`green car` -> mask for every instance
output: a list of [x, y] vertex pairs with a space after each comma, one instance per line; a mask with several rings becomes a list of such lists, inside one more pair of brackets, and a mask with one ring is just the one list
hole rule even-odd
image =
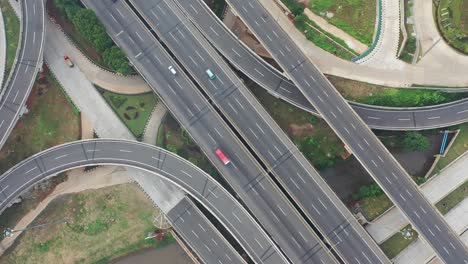
[[212, 80], [216, 79], [216, 75], [209, 69], [208, 70], [207, 68], [206, 73], [211, 80]]

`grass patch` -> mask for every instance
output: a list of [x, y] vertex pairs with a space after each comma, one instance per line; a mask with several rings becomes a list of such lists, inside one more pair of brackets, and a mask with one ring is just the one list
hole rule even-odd
[[[398, 232], [384, 242], [380, 246], [389, 259], [391, 259], [395, 257], [404, 249], [410, 244], [418, 238], [418, 233], [411, 228], [411, 225], [408, 225]], [[409, 235], [404, 235], [407, 234]]]
[[448, 93], [435, 90], [398, 88], [391, 88], [342, 78], [334, 76], [326, 76], [342, 95], [348, 100], [372, 105], [400, 107], [411, 107], [435, 105], [450, 102], [464, 98], [468, 95], [467, 93]]
[[19, 41], [20, 22], [13, 9], [7, 0], [0, 0], [0, 6], [4, 20], [5, 27], [6, 45], [6, 59], [4, 83], [8, 77], [13, 65], [15, 59]]
[[441, 200], [435, 205], [438, 210], [444, 215], [466, 198], [468, 195], [468, 182], [466, 182], [460, 186], [448, 195]]
[[303, 153], [308, 160], [318, 169], [323, 169], [335, 165], [338, 161], [342, 160], [340, 155], [345, 151], [342, 142], [335, 134], [331, 128], [321, 119], [288, 103], [274, 97], [269, 94], [263, 89], [250, 81], [247, 81], [247, 85], [256, 97], [282, 129], [293, 141]]
[[79, 116], [75, 114], [73, 106], [67, 100], [66, 96], [46, 69], [43, 79], [38, 80], [34, 85], [26, 104], [29, 112], [20, 119], [0, 152], [0, 172], [4, 172], [19, 162], [36, 153], [56, 145], [77, 140], [80, 136], [80, 120]]
[[160, 247], [173, 242], [172, 236], [167, 235], [166, 239], [160, 242], [144, 239], [148, 232], [156, 230], [152, 224], [152, 216], [155, 209], [151, 202], [135, 184], [125, 184], [97, 190], [91, 190], [80, 193], [61, 196], [50, 203], [48, 207], [34, 220], [33, 224], [45, 223], [67, 218], [69, 224], [56, 224], [43, 229], [38, 229], [24, 233], [18, 240], [17, 244], [5, 255], [0, 258], [1, 263], [107, 263], [111, 260], [137, 250], [152, 247]]
[[445, 40], [453, 47], [464, 54], [468, 54], [468, 2], [464, 0], [441, 0], [436, 2], [436, 17], [439, 30], [442, 34]]
[[[311, 0], [309, 6], [310, 9], [322, 16], [330, 23], [346, 32], [361, 42], [367, 45], [371, 45], [374, 33], [376, 16], [376, 0]], [[331, 18], [326, 16], [327, 13], [332, 14]]]
[[295, 26], [305, 35], [308, 40], [312, 42], [317, 46], [343, 59], [350, 60], [355, 57], [357, 53], [347, 46], [347, 44], [341, 39], [325, 31], [319, 27], [316, 23], [311, 20], [303, 13], [305, 8], [303, 4], [298, 3], [294, 0], [281, 0], [295, 16]]
[[460, 130], [460, 131], [455, 141], [452, 145], [450, 149], [447, 153], [445, 157], [441, 157], [438, 162], [434, 170], [434, 171], [438, 172], [441, 170], [458, 157], [467, 151], [468, 151], [468, 123], [466, 123], [458, 126], [457, 126]]
[[143, 136], [144, 130], [147, 122], [150, 117], [153, 110], [157, 103], [157, 98], [153, 92], [149, 92], [141, 94], [131, 95], [113, 93], [97, 86], [95, 86], [104, 99], [129, 129], [135, 137], [140, 141]]
[[218, 180], [222, 179], [217, 170], [209, 161], [189, 135], [179, 124], [172, 115], [168, 114], [165, 118], [160, 127], [158, 132], [157, 145], [174, 153], [189, 161]]
[[367, 197], [363, 198], [359, 201], [359, 205], [362, 212], [368, 221], [372, 221], [383, 213], [390, 208], [393, 204], [389, 198], [388, 198], [385, 194], [373, 197]]

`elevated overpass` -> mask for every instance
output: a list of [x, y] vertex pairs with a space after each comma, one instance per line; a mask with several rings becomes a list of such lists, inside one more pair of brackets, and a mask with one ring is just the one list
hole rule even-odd
[[0, 107], [0, 148], [2, 147], [25, 109], [25, 104], [36, 78], [38, 72], [42, 66], [43, 54], [43, 49], [45, 37], [45, 5], [44, 0], [19, 0], [21, 13], [20, 24], [20, 38], [15, 60], [14, 64], [6, 83], [1, 92]]
[[461, 263], [468, 262], [468, 251], [459, 238], [447, 224], [439, 213], [423, 196], [415, 183], [401, 166], [332, 85], [303, 52], [289, 37], [278, 24], [258, 1], [227, 0], [235, 10], [236, 9], [242, 19], [252, 30], [280, 65], [284, 69], [307, 99], [313, 105], [341, 139], [345, 142], [364, 167], [382, 188], [397, 207], [401, 209], [413, 226], [435, 251], [442, 260], [448, 263]]
[[[3, 174], [0, 178], [0, 212], [4, 211], [13, 200], [36, 184], [61, 172], [79, 167], [99, 165], [121, 165], [135, 168], [150, 172], [171, 182], [183, 190], [199, 202], [216, 217], [238, 242], [253, 260], [258, 263], [286, 263], [273, 242], [263, 230], [235, 198], [231, 195], [215, 180], [194, 165], [174, 154], [163, 149], [146, 144], [133, 141], [106, 139], [99, 139], [95, 140], [76, 141], [51, 148], [36, 154], [24, 160]], [[191, 218], [188, 212], [190, 205], [186, 203], [184, 207], [177, 206], [178, 210], [169, 212], [169, 216], [175, 224], [190, 224]], [[193, 229], [197, 228], [193, 221]]]
[[[289, 78], [257, 55], [232, 33], [206, 5], [203, 1], [175, 0], [194, 24], [217, 50], [233, 65], [244, 74], [250, 78], [271, 94], [304, 110], [316, 115], [321, 116], [318, 112]], [[468, 121], [468, 98], [449, 103], [425, 107], [384, 107], [362, 104], [349, 101], [349, 103], [366, 124], [373, 129], [392, 130], [419, 130], [445, 127], [463, 123]]]

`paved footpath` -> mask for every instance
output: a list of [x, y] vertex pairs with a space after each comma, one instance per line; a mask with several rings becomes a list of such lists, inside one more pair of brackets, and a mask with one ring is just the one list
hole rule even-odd
[[[428, 244], [419, 238], [413, 242], [405, 249], [398, 255], [393, 259], [394, 263], [403, 264], [418, 264], [425, 263], [430, 260], [432, 260], [432, 263], [440, 263], [440, 259], [435, 256], [434, 252]], [[461, 235], [461, 238], [465, 245], [468, 245], [468, 232], [464, 232], [467, 230], [468, 216], [468, 199], [465, 198], [461, 203], [447, 213], [444, 217], [448, 224], [456, 233]], [[447, 247], [451, 247], [448, 244]]]
[[151, 115], [144, 132], [143, 138], [143, 142], [154, 145], [156, 145], [157, 141], [158, 131], [162, 121], [163, 121], [164, 116], [167, 114], [168, 110], [164, 104], [159, 100]]
[[[455, 160], [441, 171], [439, 175], [435, 176], [423, 185], [421, 187], [421, 191], [429, 201], [433, 204], [437, 203], [439, 201], [468, 180], [468, 152], [466, 152]], [[375, 241], [380, 244], [407, 225], [410, 223], [397, 207], [393, 207], [384, 214], [372, 222], [372, 223], [365, 226], [366, 229]]]
[[150, 88], [146, 83], [139, 75], [133, 76], [121, 76], [103, 69], [91, 62], [87, 57], [82, 54], [80, 50], [75, 47], [61, 30], [58, 25], [53, 24], [50, 19], [46, 19], [46, 24], [47, 36], [46, 40], [48, 44], [53, 42], [60, 46], [60, 51], [62, 56], [66, 55], [70, 57], [74, 63], [91, 82], [107, 90], [118, 93], [127, 94], [134, 94], [148, 92], [152, 90]]
[[460, 67], [456, 64], [429, 64], [419, 65], [403, 64], [401, 68], [376, 68], [371, 65], [361, 64], [356, 64], [352, 62], [343, 60], [317, 47], [310, 42], [305, 37], [293, 24], [286, 16], [282, 10], [273, 2], [276, 0], [258, 0], [265, 7], [272, 16], [276, 18], [279, 24], [291, 38], [315, 64], [324, 73], [365, 82], [388, 86], [401, 87], [405, 87], [414, 84], [461, 86], [468, 86], [468, 76], [466, 73], [466, 67]]

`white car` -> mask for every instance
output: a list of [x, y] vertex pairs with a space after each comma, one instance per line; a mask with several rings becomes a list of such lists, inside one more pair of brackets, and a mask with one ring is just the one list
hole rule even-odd
[[169, 71], [174, 75], [178, 74], [177, 73], [177, 72], [173, 66], [172, 65], [168, 67]]

